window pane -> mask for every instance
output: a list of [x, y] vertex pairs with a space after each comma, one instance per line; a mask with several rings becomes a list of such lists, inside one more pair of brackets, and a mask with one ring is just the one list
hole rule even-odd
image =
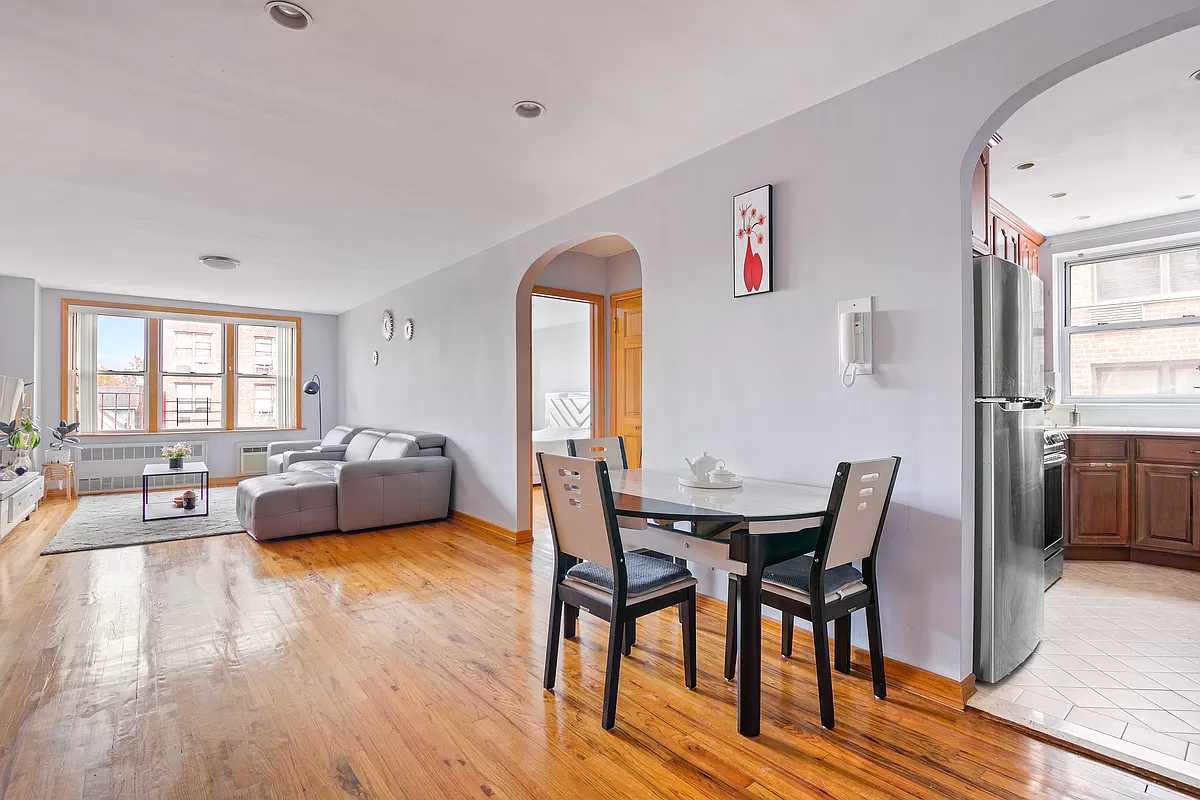
[[141, 318], [100, 315], [97, 318], [97, 363], [99, 372], [115, 370], [142, 372], [145, 368], [145, 346], [146, 320]]
[[103, 432], [137, 431], [146, 430], [145, 407], [145, 377], [141, 375], [123, 375], [101, 374], [97, 378], [97, 430]]
[[1071, 304], [1069, 324], [1073, 326], [1159, 319], [1173, 319], [1188, 315], [1200, 315], [1200, 248], [1183, 251], [1137, 256], [1099, 263], [1071, 265], [1070, 270]]
[[223, 389], [223, 379], [219, 377], [182, 377], [163, 376], [160, 429], [199, 429], [223, 427], [222, 407]]
[[1200, 293], [1200, 248], [1186, 251], [1173, 252], [1169, 254], [1169, 270], [1170, 292], [1175, 293]]
[[223, 374], [223, 324], [187, 320], [165, 319], [161, 322], [162, 350], [162, 371], [167, 372], [211, 374]]
[[1075, 396], [1115, 396], [1200, 395], [1200, 325], [1165, 329], [1104, 331], [1072, 334], [1070, 338], [1071, 394]]
[[276, 404], [277, 379], [264, 377], [245, 378], [239, 376], [237, 390], [237, 428], [256, 427], [278, 427]]
[[237, 325], [237, 363], [235, 368], [238, 373], [244, 375], [277, 375], [278, 343], [278, 329], [274, 326]]

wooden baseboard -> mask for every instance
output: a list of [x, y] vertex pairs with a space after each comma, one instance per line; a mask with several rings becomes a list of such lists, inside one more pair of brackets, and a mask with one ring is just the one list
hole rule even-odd
[[1130, 551], [1128, 547], [1116, 546], [1068, 545], [1064, 546], [1064, 560], [1106, 561], [1130, 561]]
[[[960, 681], [945, 677], [885, 656], [885, 676], [889, 687], [906, 691], [945, 706], [962, 711], [966, 706], [966, 702], [975, 692], [975, 677], [973, 673]], [[869, 651], [854, 646], [852, 650], [851, 666], [853, 671], [870, 676]], [[715, 615], [723, 618], [726, 612], [726, 604], [721, 600], [701, 595], [698, 599], [698, 605]], [[797, 627], [794, 633], [793, 647], [813, 650], [812, 632]], [[779, 642], [781, 625], [779, 621], [763, 616], [764, 631], [771, 630], [774, 641]], [[833, 652], [832, 639], [828, 648]]]
[[450, 514], [451, 518], [465, 525], [469, 530], [502, 539], [512, 544], [527, 544], [533, 542], [532, 530], [513, 531], [453, 509]]

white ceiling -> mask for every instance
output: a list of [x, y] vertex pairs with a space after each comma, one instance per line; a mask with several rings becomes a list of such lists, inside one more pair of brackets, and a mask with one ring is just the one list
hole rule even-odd
[[634, 249], [632, 244], [620, 235], [608, 235], [593, 239], [571, 248], [574, 251], [601, 258], [608, 258]]
[[[395, 2], [384, 0], [304, 0], [316, 23], [305, 33], [281, 29], [263, 13], [263, 0], [208, 0], [204, 2], [31, 0], [6, 4], [0, 35], [0, 91], [7, 112], [0, 128], [0, 273], [36, 277], [49, 286], [327, 312], [342, 311], [797, 110], [854, 87], [1044, 2], [1040, 0], [761, 0], [746, 7], [719, 0], [607, 0], [585, 4], [547, 0]], [[550, 112], [537, 122], [516, 118], [510, 105], [525, 98], [542, 101]], [[236, 273], [201, 269], [196, 258], [213, 252], [242, 260]]]
[[[1004, 142], [992, 149], [992, 195], [1042, 234], [1053, 235], [1191, 210], [1200, 209], [1200, 82], [1188, 79], [1200, 66], [1200, 29], [1191, 29], [1131, 51], [1065, 80], [1021, 108], [1000, 130]], [[1037, 166], [1024, 172], [1012, 169], [1016, 164], [1032, 160]], [[1048, 198], [1054, 192], [1068, 192], [1063, 199]], [[1181, 201], [1176, 196], [1193, 193], [1193, 199]], [[1079, 215], [1090, 215], [1090, 220], [1074, 220]]]
[[536, 330], [570, 324], [589, 322], [591, 313], [591, 305], [585, 302], [575, 301], [535, 295], [532, 299], [532, 329]]

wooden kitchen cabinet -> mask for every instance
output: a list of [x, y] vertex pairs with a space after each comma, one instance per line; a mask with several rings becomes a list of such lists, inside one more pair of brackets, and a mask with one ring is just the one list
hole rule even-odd
[[975, 166], [971, 184], [971, 221], [972, 247], [975, 255], [997, 255], [1022, 266], [1035, 274], [1039, 272], [1039, 248], [1046, 240], [1021, 219], [991, 197], [990, 174], [990, 144], [981, 155]]
[[991, 243], [991, 216], [988, 202], [990, 194], [989, 148], [985, 148], [975, 166], [971, 187], [971, 222], [973, 250], [978, 254], [988, 254], [992, 252]]
[[1200, 436], [1125, 436], [1107, 433], [1070, 435], [1068, 449], [1066, 536], [1068, 559], [1129, 560], [1200, 571]]
[[1117, 547], [1128, 547], [1130, 543], [1130, 499], [1129, 464], [1121, 462], [1075, 462], [1069, 464], [1068, 477], [1069, 505], [1067, 543], [1071, 545]]
[[1193, 466], [1138, 463], [1136, 475], [1136, 521], [1134, 546], [1138, 547], [1190, 553], [1198, 553], [1200, 541], [1196, 535], [1197, 522], [1194, 512], [1196, 486], [1200, 485], [1200, 470]]

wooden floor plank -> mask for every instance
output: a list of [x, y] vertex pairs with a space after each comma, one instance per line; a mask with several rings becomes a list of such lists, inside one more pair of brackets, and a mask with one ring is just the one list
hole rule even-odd
[[55, 498], [0, 545], [0, 798], [426, 798], [495, 797], [583, 800], [594, 798], [1066, 798], [1112, 800], [1182, 795], [1034, 739], [975, 714], [955, 712], [902, 691], [876, 701], [866, 674], [834, 675], [836, 729], [820, 727], [812, 652], [778, 655], [779, 625], [764, 624], [763, 735], [753, 740], [735, 734], [735, 687], [723, 679], [724, 605], [706, 597], [699, 602], [698, 690], [684, 688], [679, 625], [671, 609], [640, 621], [637, 647], [623, 663], [617, 725], [610, 733], [599, 728], [608, 624], [585, 615], [576, 640], [563, 642], [555, 692], [541, 689], [551, 564], [543, 514], [536, 508], [533, 547], [508, 544], [451, 521], [349, 535], [336, 534], [260, 544], [238, 535], [44, 557], [38, 555], [77, 503]]

